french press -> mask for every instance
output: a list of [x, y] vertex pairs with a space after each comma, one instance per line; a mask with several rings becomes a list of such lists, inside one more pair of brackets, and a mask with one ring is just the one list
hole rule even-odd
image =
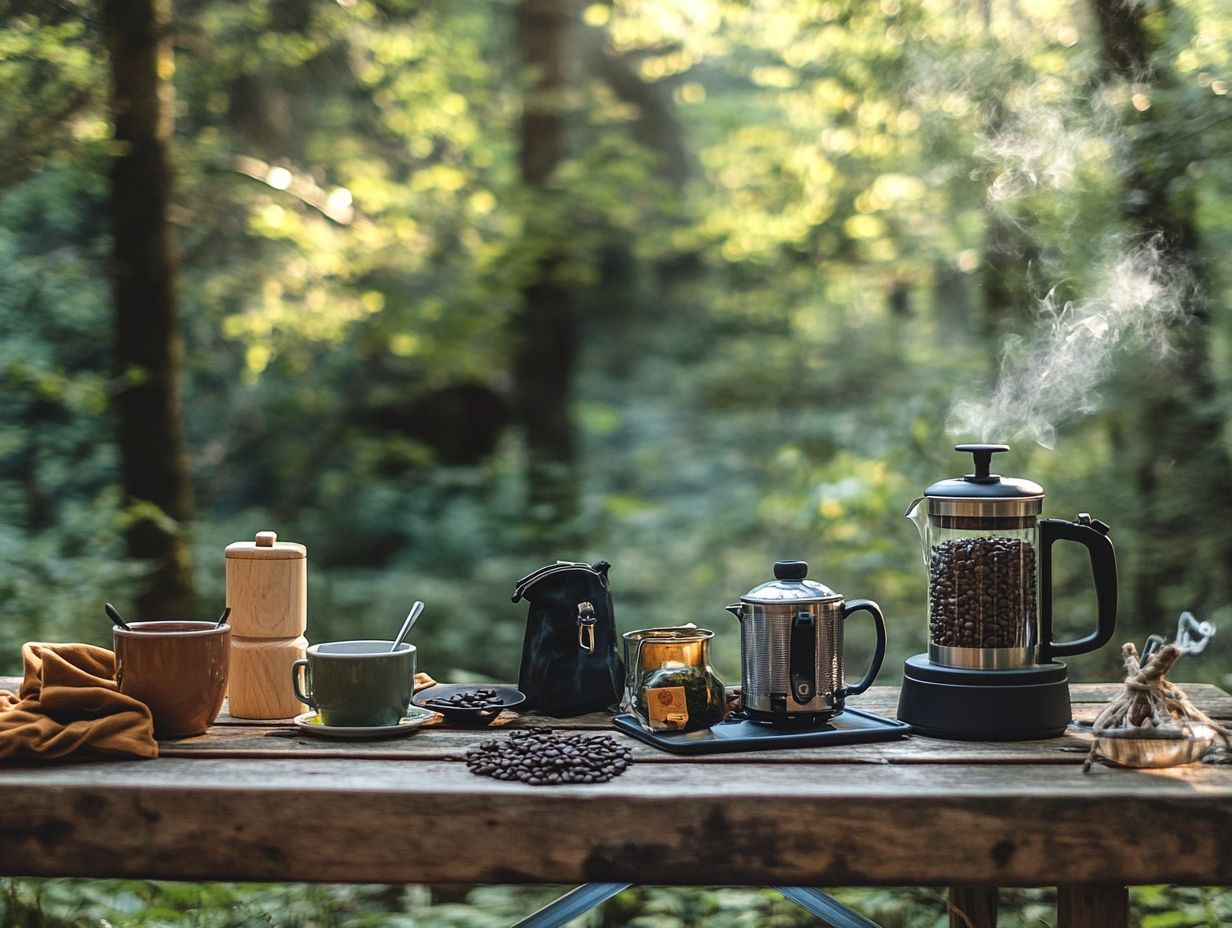
[[[928, 577], [928, 652], [906, 659], [898, 716], [924, 735], [1003, 741], [1058, 736], [1071, 721], [1066, 666], [1053, 658], [1087, 653], [1104, 645], [1114, 633], [1117, 604], [1117, 568], [1107, 525], [1082, 512], [1076, 521], [1040, 518], [1045, 492], [1037, 482], [990, 473], [992, 454], [1009, 451], [1004, 444], [962, 444], [956, 450], [974, 455], [974, 473], [933, 483], [906, 513], [920, 531]], [[1076, 541], [1088, 550], [1096, 599], [1095, 629], [1083, 638], [1067, 642], [1053, 642], [1051, 545], [1058, 540]]]

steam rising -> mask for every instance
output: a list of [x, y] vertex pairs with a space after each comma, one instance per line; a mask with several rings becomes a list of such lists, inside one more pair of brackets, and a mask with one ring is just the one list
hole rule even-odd
[[1039, 301], [1037, 334], [1031, 338], [1011, 337], [1003, 346], [999, 381], [991, 397], [971, 398], [956, 403], [947, 422], [948, 431], [977, 436], [982, 441], [1005, 441], [1025, 438], [1052, 449], [1055, 445], [1055, 427], [1066, 420], [1095, 411], [1099, 403], [1098, 387], [1109, 374], [1118, 351], [1143, 350], [1166, 353], [1170, 328], [1185, 317], [1185, 296], [1190, 284], [1187, 277], [1166, 265], [1157, 238], [1121, 254], [1103, 266], [1092, 298], [1059, 304], [1053, 291]]
[[[989, 240], [990, 253], [1015, 256], [1030, 281], [1052, 273], [1052, 284], [1087, 253], [1099, 253], [1081, 269], [1080, 299], [1068, 302], [1059, 297], [1056, 286], [1037, 302], [1033, 323], [1025, 334], [1004, 340], [996, 386], [963, 390], [948, 413], [947, 430], [964, 438], [990, 442], [1030, 440], [1049, 448], [1055, 447], [1057, 426], [1100, 407], [1099, 389], [1117, 365], [1140, 353], [1167, 354], [1170, 333], [1185, 322], [1193, 281], [1165, 251], [1165, 241], [1109, 237], [1093, 244], [1082, 211], [1110, 199], [1110, 185], [1123, 186], [1128, 150], [1121, 114], [1130, 103], [1141, 110], [1135, 83], [1107, 81], [1094, 73], [1099, 64], [1089, 48], [1073, 52], [1072, 67], [1091, 69], [1086, 81], [1077, 69], [1068, 76], [1039, 75], [1029, 82], [1005, 60], [1037, 46], [1039, 34], [1014, 31], [999, 34], [995, 45], [975, 46], [959, 57], [916, 49], [909, 59], [911, 103], [926, 117], [970, 129], [976, 136], [974, 154], [979, 164], [970, 176], [985, 187], [985, 212], [989, 226], [1013, 231]], [[1057, 35], [1067, 47], [1076, 44]]]
[[1041, 191], [1058, 191], [1070, 187], [1083, 170], [1098, 162], [1106, 162], [1112, 154], [1114, 134], [1102, 128], [1107, 119], [1102, 107], [1088, 100], [1092, 107], [1083, 117], [1076, 117], [1070, 106], [1034, 104], [1024, 111], [1010, 115], [1000, 130], [985, 140], [978, 153], [999, 166], [999, 172], [987, 189], [988, 200], [995, 207]]
[[[1062, 302], [1054, 288], [1037, 301], [1034, 324], [1028, 334], [1008, 338], [1003, 342], [997, 385], [989, 392], [963, 397], [951, 408], [946, 430], [989, 442], [1029, 440], [1049, 448], [1055, 447], [1058, 425], [1096, 410], [1100, 403], [1099, 389], [1120, 357], [1139, 352], [1163, 354], [1169, 350], [1169, 333], [1185, 320], [1190, 277], [1166, 260], [1163, 242], [1158, 236], [1144, 242], [1112, 241], [1082, 279], [1084, 299]], [[1030, 86], [1014, 88], [1012, 105], [990, 110], [977, 154], [988, 166], [986, 200], [989, 211], [1016, 228], [1019, 248], [1031, 241], [1047, 253], [1047, 243], [1035, 240], [1038, 230], [1026, 226], [1015, 204], [1041, 196], [1046, 204], [1077, 197], [1089, 183], [1107, 183], [1109, 167], [1115, 174], [1122, 163], [1123, 136], [1117, 115], [1125, 101], [1114, 86], [1089, 94], [1070, 93], [1049, 78]], [[1052, 233], [1063, 240], [1083, 233], [1076, 227], [1077, 210], [1054, 212]]]

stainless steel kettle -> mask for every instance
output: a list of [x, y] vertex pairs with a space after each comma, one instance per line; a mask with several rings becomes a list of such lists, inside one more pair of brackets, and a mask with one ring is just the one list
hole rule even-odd
[[[844, 602], [844, 597], [817, 581], [806, 579], [809, 565], [803, 561], [779, 561], [774, 564], [775, 579], [756, 586], [726, 609], [741, 621], [742, 686], [744, 711], [749, 719], [774, 723], [820, 723], [843, 709], [846, 697], [864, 692], [876, 678], [884, 658], [886, 632], [883, 614], [875, 602], [861, 599]], [[859, 683], [849, 687], [844, 680], [843, 633], [845, 618], [858, 611], [870, 612], [876, 629], [876, 647], [869, 668]]]

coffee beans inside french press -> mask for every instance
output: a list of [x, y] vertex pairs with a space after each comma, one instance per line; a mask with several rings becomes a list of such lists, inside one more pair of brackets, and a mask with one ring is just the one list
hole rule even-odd
[[1036, 627], [1036, 559], [1034, 547], [1024, 539], [994, 536], [950, 539], [932, 547], [929, 556], [929, 579], [928, 600], [930, 641], [944, 647], [1024, 648], [1034, 642], [1028, 640], [1028, 631]]

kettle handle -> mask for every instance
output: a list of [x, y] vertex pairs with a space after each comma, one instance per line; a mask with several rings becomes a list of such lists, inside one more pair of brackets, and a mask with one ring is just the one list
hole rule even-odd
[[[1050, 662], [1054, 657], [1075, 655], [1093, 651], [1107, 643], [1114, 634], [1118, 602], [1117, 583], [1117, 568], [1114, 548], [1107, 534], [1109, 526], [1081, 512], [1076, 523], [1061, 519], [1043, 519], [1040, 523], [1040, 641], [1038, 655], [1040, 663]], [[1095, 631], [1083, 638], [1068, 642], [1056, 643], [1052, 642], [1053, 626], [1052, 601], [1052, 545], [1057, 540], [1070, 540], [1084, 545], [1088, 550], [1096, 596], [1097, 622]]]
[[870, 664], [863, 678], [854, 686], [843, 686], [836, 694], [836, 701], [844, 700], [849, 696], [862, 694], [871, 686], [880, 671], [884, 657], [887, 637], [884, 617], [877, 603], [866, 599], [857, 599], [843, 604], [843, 622], [852, 614], [859, 611], [867, 611], [872, 616], [876, 633], [876, 644]]

